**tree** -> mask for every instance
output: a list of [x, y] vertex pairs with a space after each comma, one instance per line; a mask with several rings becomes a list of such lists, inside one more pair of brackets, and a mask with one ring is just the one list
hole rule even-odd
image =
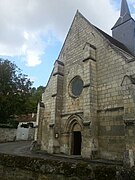
[[34, 86], [31, 90], [31, 95], [29, 97], [28, 106], [26, 106], [30, 109], [27, 111], [35, 113], [37, 112], [37, 106], [38, 102], [40, 102], [42, 97], [42, 93], [44, 92], [45, 87], [44, 86], [40, 86], [36, 88]]
[[0, 122], [6, 123], [12, 118], [16, 115], [24, 114], [28, 113], [28, 109], [27, 106], [29, 97], [31, 92], [30, 92], [32, 84], [32, 83], [28, 77], [24, 74], [22, 74], [21, 70], [13, 63], [12, 63], [8, 60], [6, 60], [0, 59]]

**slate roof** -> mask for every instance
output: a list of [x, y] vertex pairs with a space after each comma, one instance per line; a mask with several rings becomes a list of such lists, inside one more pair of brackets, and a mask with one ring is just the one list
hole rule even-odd
[[130, 54], [133, 56], [133, 55], [129, 49], [122, 43], [112, 37], [100, 29], [95, 26], [94, 26], [103, 36], [109, 40], [109, 42], [121, 49]]
[[126, 0], [122, 0], [121, 7], [120, 17], [119, 18], [115, 24], [112, 28], [113, 29], [126, 22], [130, 20], [131, 19], [134, 21], [132, 17], [131, 16], [128, 6], [127, 1]]
[[119, 17], [119, 18], [115, 24], [111, 29], [112, 30], [117, 27], [121, 25], [122, 24], [126, 23], [127, 21], [131, 20], [135, 21], [134, 20], [129, 14], [127, 14], [123, 17]]

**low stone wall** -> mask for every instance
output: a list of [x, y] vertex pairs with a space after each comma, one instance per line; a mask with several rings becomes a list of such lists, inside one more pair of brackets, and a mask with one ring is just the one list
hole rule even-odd
[[17, 129], [13, 128], [0, 128], [0, 143], [3, 142], [15, 141], [16, 137], [16, 133]]
[[[17, 140], [34, 140], [34, 138], [35, 128], [29, 128], [28, 130], [28, 134], [27, 137], [28, 135], [27, 139], [23, 139], [23, 138], [18, 139], [16, 138], [17, 136], [17, 129], [13, 128], [0, 128], [0, 143], [4, 142], [8, 142], [12, 141], [10, 142]], [[25, 134], [25, 131], [24, 132]]]
[[[94, 163], [80, 161], [80, 162], [74, 160], [73, 162], [68, 161], [68, 159], [64, 161], [65, 160], [45, 159], [32, 157], [28, 157], [16, 156], [12, 155], [0, 154], [0, 161], [1, 171], [10, 167], [10, 169], [15, 168], [13, 169], [14, 173], [14, 176], [17, 172], [18, 168], [26, 172], [24, 175], [29, 174], [31, 174], [31, 176], [36, 175], [36, 180], [39, 179], [45, 175], [47, 177], [51, 176], [51, 177], [47, 179], [58, 179], [56, 178], [57, 176], [59, 180], [70, 180], [74, 179], [81, 180], [87, 179], [92, 180], [120, 180], [120, 178], [126, 177], [128, 174], [128, 176], [130, 180], [130, 175], [131, 173], [131, 177], [135, 178], [135, 174], [134, 170], [130, 171], [126, 170], [128, 169], [123, 169], [122, 166], [110, 165], [109, 165]], [[28, 171], [32, 173], [27, 173], [27, 170]], [[27, 180], [28, 178], [25, 177]], [[7, 173], [9, 172], [8, 170]]]

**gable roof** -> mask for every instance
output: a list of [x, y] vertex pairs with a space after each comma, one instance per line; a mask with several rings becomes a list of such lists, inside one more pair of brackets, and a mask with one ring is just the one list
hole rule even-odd
[[[127, 53], [133, 57], [134, 57], [134, 56], [128, 48], [123, 44], [112, 37], [100, 29], [89, 22], [77, 9], [77, 11], [75, 15], [71, 25], [65, 39], [61, 49], [59, 53], [58, 57], [56, 61], [59, 60], [61, 54], [65, 45], [67, 39], [72, 26], [73, 26], [76, 16], [78, 16], [78, 15], [82, 18], [91, 26], [99, 33], [107, 40], [113, 45], [115, 46], [113, 47], [117, 47]], [[47, 87], [48, 85], [54, 70], [54, 66], [51, 73], [51, 74], [46, 86]], [[134, 58], [133, 59], [134, 61]]]
[[115, 46], [113, 47], [119, 48], [116, 50], [120, 49], [124, 51], [124, 52], [129, 54], [129, 55], [133, 57], [127, 62], [129, 62], [133, 60], [134, 62], [135, 58], [134, 60], [135, 57], [131, 51], [122, 43], [119, 41], [115, 39], [111, 36], [106, 33], [97, 27], [93, 25], [93, 24], [88, 21], [90, 20], [88, 20], [77, 10], [76, 14], [75, 15], [71, 25], [65, 39], [59, 54], [57, 59], [59, 59], [59, 58], [64, 47], [70, 31], [72, 26], [73, 26], [75, 19], [78, 15], [82, 18], [91, 26], [99, 33], [107, 40], [113, 45]]
[[76, 16], [78, 16], [78, 15], [82, 18], [91, 26], [101, 34], [103, 35], [105, 39], [106, 39], [112, 44], [120, 49], [121, 49], [127, 53], [132, 56], [134, 56], [128, 48], [122, 43], [112, 37], [100, 29], [89, 22], [89, 20], [88, 20], [77, 10], [77, 11], [75, 15], [71, 25], [65, 39], [62, 47], [58, 56], [58, 60], [59, 58], [61, 53], [66, 42], [66, 38], [67, 39], [72, 26], [74, 23], [74, 19], [75, 21]]
[[27, 115], [23, 114], [25, 115], [16, 116], [16, 121], [21, 122], [35, 122], [36, 120], [36, 114], [32, 113], [33, 114], [25, 114]]
[[88, 24], [92, 26], [100, 33], [108, 40], [109, 40], [110, 43], [121, 49], [131, 55], [134, 56], [128, 48], [122, 43], [112, 37], [97, 27], [91, 24], [78, 10], [77, 13], [79, 13], [82, 18], [86, 21], [88, 22]]

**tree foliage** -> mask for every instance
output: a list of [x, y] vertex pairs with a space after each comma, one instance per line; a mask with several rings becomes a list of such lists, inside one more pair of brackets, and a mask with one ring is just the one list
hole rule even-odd
[[0, 121], [3, 122], [8, 122], [6, 121], [15, 115], [18, 115], [22, 113], [27, 113], [26, 105], [27, 101], [28, 98], [30, 94], [30, 90], [32, 85], [32, 83], [30, 80], [26, 75], [22, 74], [21, 70], [13, 63], [12, 63], [8, 60], [6, 60], [0, 59]]
[[40, 86], [36, 88], [34, 87], [32, 88], [30, 92], [32, 93], [30, 95], [27, 102], [28, 103], [27, 107], [30, 109], [27, 111], [35, 113], [37, 112], [37, 106], [38, 102], [40, 102], [42, 98], [42, 93], [43, 93], [45, 88], [43, 87], [45, 86]]

